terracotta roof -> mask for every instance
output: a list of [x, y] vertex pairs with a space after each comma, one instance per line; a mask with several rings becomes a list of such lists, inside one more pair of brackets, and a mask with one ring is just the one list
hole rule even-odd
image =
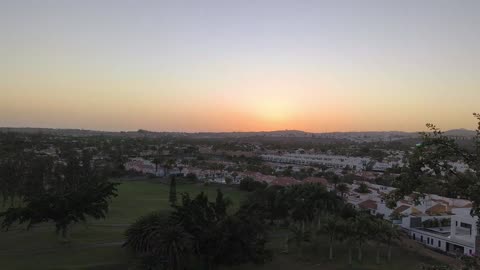
[[397, 213], [401, 213], [410, 208], [410, 206], [406, 205], [402, 205], [400, 206], [393, 210], [395, 211], [392, 212]]
[[441, 214], [446, 213], [448, 209], [447, 208], [445, 205], [441, 204], [436, 204], [426, 210], [425, 213], [429, 215], [437, 215]]
[[308, 177], [303, 180], [303, 183], [319, 183], [326, 186], [328, 185], [328, 180], [324, 178], [320, 177]]
[[291, 177], [279, 177], [275, 179], [271, 182], [271, 185], [285, 186], [298, 184], [302, 183], [300, 181], [295, 179]]
[[412, 207], [411, 210], [411, 215], [414, 216], [424, 216], [424, 215], [421, 211], [414, 207]]
[[364, 201], [358, 204], [359, 207], [363, 209], [372, 209], [377, 210], [377, 203], [375, 201], [371, 200], [368, 200]]

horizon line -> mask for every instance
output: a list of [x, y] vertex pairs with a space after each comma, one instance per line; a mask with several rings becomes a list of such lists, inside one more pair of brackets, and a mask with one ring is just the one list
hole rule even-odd
[[[413, 131], [391, 130], [375, 130], [343, 131], [333, 131], [315, 132], [296, 129], [286, 129], [268, 130], [246, 131], [170, 131], [162, 130], [162, 131], [139, 128], [135, 130], [103, 130], [99, 129], [79, 128], [50, 127], [37, 127], [19, 126], [15, 127], [0, 126], [0, 129], [38, 129], [61, 130], [74, 130], [95, 132], [114, 133], [129, 133], [138, 132], [142, 131], [154, 133], [184, 133], [188, 134], [211, 133], [260, 133], [283, 132], [301, 132], [309, 134], [317, 134], [340, 133], [371, 133], [375, 132], [388, 133], [398, 132], [403, 133], [420, 133], [425, 131]], [[442, 132], [461, 130], [474, 132], [475, 130], [464, 128], [452, 128], [454, 129], [442, 130]]]

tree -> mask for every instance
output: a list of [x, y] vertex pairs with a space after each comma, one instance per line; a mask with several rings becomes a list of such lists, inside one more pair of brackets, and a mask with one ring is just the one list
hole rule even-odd
[[[480, 114], [474, 113], [474, 116], [478, 122], [476, 134], [473, 138], [473, 144], [470, 150], [462, 147], [453, 139], [447, 136], [433, 124], [427, 124], [427, 128], [431, 131], [421, 133], [422, 139], [422, 143], [418, 144], [413, 153], [409, 156], [408, 167], [403, 168], [401, 176], [395, 180], [394, 185], [398, 188], [388, 195], [389, 206], [394, 207], [397, 201], [415, 192], [419, 194], [417, 200], [430, 191], [429, 186], [425, 185], [427, 180], [432, 182], [446, 190], [455, 190], [450, 195], [472, 201], [473, 206], [471, 212], [472, 216], [480, 217]], [[453, 160], [461, 162], [467, 165], [469, 169], [464, 174], [455, 169], [450, 161]]]
[[[30, 179], [29, 182], [22, 182], [22, 190], [31, 190], [24, 193], [21, 199], [22, 201], [19, 206], [12, 206], [5, 211], [0, 213], [2, 219], [1, 228], [7, 230], [17, 222], [21, 224], [27, 223], [27, 230], [36, 224], [51, 221], [55, 223], [57, 233], [61, 235], [64, 240], [68, 240], [68, 233], [69, 229], [73, 224], [86, 221], [87, 217], [91, 217], [95, 219], [105, 218], [108, 211], [110, 199], [117, 196], [117, 189], [118, 183], [114, 183], [107, 181], [99, 169], [91, 165], [89, 157], [79, 158], [75, 156], [68, 156], [66, 165], [60, 164], [53, 168], [50, 168], [54, 171], [43, 171], [44, 175], [37, 175], [38, 179]], [[26, 184], [31, 182], [37, 185], [32, 189], [33, 184]], [[39, 160], [31, 160], [34, 164]], [[26, 167], [32, 168], [33, 164]]]
[[[142, 259], [143, 264], [149, 268], [156, 269], [163, 265], [165, 269], [169, 269], [174, 270], [183, 269], [192, 250], [192, 241], [193, 237], [189, 234], [180, 226], [171, 222], [167, 213], [157, 212], [153, 212], [142, 217], [129, 227], [126, 232], [126, 241], [123, 246], [130, 249]], [[151, 259], [156, 257], [158, 259]]]
[[177, 201], [176, 186], [176, 181], [175, 176], [171, 176], [170, 180], [169, 195], [169, 201], [171, 205], [175, 205]]
[[348, 265], [350, 265], [351, 266], [353, 262], [352, 257], [352, 249], [355, 245], [356, 243], [355, 230], [354, 223], [354, 219], [353, 217], [349, 217], [349, 218], [345, 220], [340, 228], [339, 235], [339, 239], [347, 243], [348, 249]]
[[269, 256], [269, 252], [265, 249], [266, 237], [266, 231], [264, 221], [258, 211], [245, 211], [249, 208], [241, 207], [234, 215], [229, 215], [227, 211], [231, 201], [224, 197], [220, 190], [218, 190], [215, 202], [209, 202], [207, 196], [202, 192], [193, 199], [187, 194], [182, 194], [182, 204], [174, 206], [175, 210], [171, 215], [172, 221], [181, 226], [193, 237], [194, 254], [204, 263], [205, 268], [210, 269], [219, 264], [229, 265], [250, 262], [254, 262], [263, 263]]
[[217, 193], [214, 206], [216, 213], [221, 217], [219, 218], [224, 218], [227, 214], [227, 209], [232, 203], [230, 199], [224, 197], [223, 193], [222, 193], [221, 189], [217, 189]]
[[333, 260], [333, 246], [336, 239], [339, 239], [339, 235], [341, 230], [342, 223], [337, 217], [333, 216], [332, 217], [328, 217], [322, 228], [322, 231], [328, 234], [329, 240], [329, 260]]
[[380, 251], [381, 245], [385, 243], [387, 240], [387, 234], [388, 232], [391, 228], [391, 224], [388, 223], [382, 219], [378, 218], [373, 218], [370, 224], [371, 228], [372, 237], [375, 242], [376, 252], [376, 257], [375, 261], [377, 265], [380, 264]]
[[393, 224], [387, 224], [389, 225], [385, 227], [384, 236], [384, 242], [386, 243], [387, 247], [387, 261], [389, 262], [391, 261], [392, 251], [392, 244], [394, 240], [396, 240], [400, 239], [400, 232], [399, 227]]
[[370, 231], [371, 233], [371, 218], [372, 218], [369, 214], [363, 213], [358, 213], [354, 218], [352, 223], [354, 235], [354, 240], [357, 246], [358, 252], [358, 261], [362, 262], [363, 255], [362, 248], [366, 240], [368, 240], [371, 236]]
[[164, 175], [167, 176], [168, 176], [169, 172], [170, 169], [173, 168], [176, 163], [177, 162], [173, 159], [169, 159], [171, 158], [167, 159], [164, 159], [163, 161]]
[[360, 186], [356, 189], [355, 190], [356, 192], [366, 194], [366, 193], [370, 193], [371, 192], [368, 187], [368, 185], [363, 182], [362, 182], [358, 185]]
[[250, 192], [256, 190], [263, 189], [267, 187], [267, 184], [263, 182], [254, 180], [253, 178], [249, 177], [244, 177], [240, 182], [239, 189], [242, 190], [248, 191]]
[[83, 185], [77, 190], [72, 191], [68, 190], [60, 194], [50, 193], [44, 193], [25, 198], [22, 206], [16, 207], [12, 207], [1, 213], [0, 216], [3, 220], [1, 225], [3, 229], [8, 230], [13, 224], [17, 222], [21, 224], [26, 223], [28, 229], [36, 224], [51, 221], [55, 223], [57, 233], [61, 234], [64, 240], [68, 240], [68, 229], [72, 224], [80, 222], [85, 222], [88, 216], [96, 219], [105, 218], [108, 211], [109, 199], [117, 196], [116, 189], [117, 183], [104, 182], [98, 183], [91, 183], [87, 185]]
[[339, 191], [341, 196], [343, 198], [345, 194], [349, 192], [350, 189], [349, 188], [346, 183], [341, 183], [339, 184], [338, 184], [336, 189], [338, 193]]

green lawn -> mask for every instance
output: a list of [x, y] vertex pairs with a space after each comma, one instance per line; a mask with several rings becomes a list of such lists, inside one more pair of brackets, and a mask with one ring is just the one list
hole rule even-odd
[[[129, 258], [124, 249], [119, 246], [119, 242], [123, 241], [126, 228], [139, 217], [154, 210], [170, 209], [168, 201], [169, 186], [153, 181], [123, 181], [119, 187], [119, 196], [113, 200], [107, 218], [103, 220], [92, 220], [87, 223], [74, 226], [71, 235], [72, 242], [66, 245], [60, 242], [54, 232], [54, 227], [50, 224], [42, 224], [28, 231], [21, 227], [15, 228], [8, 232], [0, 232], [0, 270], [19, 269], [125, 269]], [[177, 183], [177, 193], [187, 192], [193, 195], [202, 192], [207, 193], [210, 199], [214, 200], [218, 186], [206, 186], [199, 184], [185, 184]], [[223, 192], [233, 201], [233, 207], [238, 206], [245, 194], [236, 188], [222, 187]]]
[[[140, 216], [155, 210], [169, 209], [168, 198], [169, 186], [153, 181], [137, 181], [135, 182], [123, 182], [119, 187], [119, 196], [113, 200], [109, 214], [105, 220], [91, 221], [86, 224], [79, 224], [74, 227], [71, 234], [72, 242], [68, 244], [63, 244], [59, 242], [52, 226], [47, 224], [38, 226], [29, 231], [19, 228], [6, 232], [0, 232], [0, 270], [43, 269], [128, 269], [130, 258], [129, 254], [118, 245], [124, 240], [123, 234], [126, 228]], [[288, 269], [304, 270], [309, 269], [352, 269], [347, 266], [347, 251], [344, 245], [337, 245], [335, 261], [329, 262], [326, 258], [328, 253], [326, 241], [321, 241], [320, 247], [315, 250], [307, 247], [302, 258], [292, 245], [290, 255], [279, 253], [283, 247], [283, 233], [273, 232], [270, 244], [275, 253], [274, 260], [264, 266], [249, 265], [230, 267], [234, 270], [255, 269], [271, 270]], [[432, 260], [402, 248], [395, 248], [393, 254], [393, 262], [388, 264], [383, 260], [380, 266], [374, 265], [374, 249], [365, 248], [363, 264], [355, 264], [353, 269], [384, 269], [395, 270], [417, 269], [420, 262], [431, 263]], [[193, 195], [203, 191], [207, 193], [210, 199], [214, 200], [217, 187], [194, 184], [179, 184], [177, 186], [177, 193], [188, 192]], [[236, 208], [246, 194], [235, 188], [227, 187], [222, 187], [223, 192], [231, 199]]]

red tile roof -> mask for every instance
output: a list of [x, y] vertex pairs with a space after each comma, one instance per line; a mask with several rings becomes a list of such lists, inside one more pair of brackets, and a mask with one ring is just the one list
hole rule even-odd
[[401, 213], [410, 208], [411, 207], [406, 205], [402, 205], [400, 206], [393, 210], [395, 211], [392, 212], [397, 213]]
[[441, 214], [446, 213], [448, 209], [447, 208], [445, 205], [440, 204], [436, 204], [426, 210], [425, 213], [429, 215], [437, 215]]
[[358, 204], [358, 206], [362, 209], [372, 209], [377, 210], [377, 203], [375, 201], [371, 200], [368, 200], [364, 201]]
[[328, 185], [328, 180], [324, 178], [320, 177], [308, 177], [303, 180], [303, 183], [319, 183], [326, 186]]
[[300, 181], [295, 179], [291, 177], [278, 177], [270, 183], [271, 185], [286, 186], [298, 184], [302, 183]]

